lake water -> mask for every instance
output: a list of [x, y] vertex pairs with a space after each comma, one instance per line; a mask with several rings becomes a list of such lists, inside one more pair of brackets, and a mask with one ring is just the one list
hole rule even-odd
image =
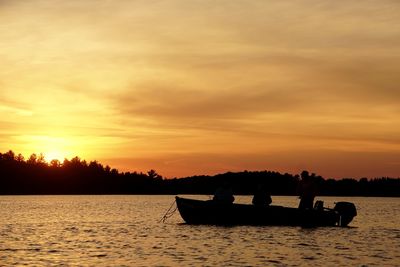
[[[343, 200], [355, 203], [358, 209], [358, 214], [348, 228], [333, 227], [306, 229], [299, 227], [266, 227], [244, 226], [226, 227], [185, 225], [177, 212], [164, 223], [159, 222], [174, 200], [174, 196], [0, 196], [0, 265], [78, 266], [310, 266], [400, 266], [400, 198], [326, 197], [317, 198], [324, 200], [326, 206], [333, 207], [335, 201]], [[294, 197], [277, 196], [272, 198], [276, 205], [297, 206], [298, 200]], [[251, 198], [247, 196], [237, 196], [237, 202], [250, 203]], [[207, 199], [209, 196], [192, 196], [198, 199]]]

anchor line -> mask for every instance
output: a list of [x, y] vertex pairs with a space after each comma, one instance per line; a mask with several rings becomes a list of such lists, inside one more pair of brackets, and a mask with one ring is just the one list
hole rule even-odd
[[177, 208], [177, 204], [174, 208], [174, 204], [176, 204], [176, 201], [177, 200], [174, 200], [171, 205], [166, 212], [159, 222], [165, 223], [165, 222], [168, 218], [172, 217], [172, 215], [176, 212]]

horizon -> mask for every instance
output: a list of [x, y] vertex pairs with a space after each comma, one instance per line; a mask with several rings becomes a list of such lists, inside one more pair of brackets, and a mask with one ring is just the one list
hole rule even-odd
[[397, 87], [400, 82], [400, 27], [400, 3], [391, 0], [360, 2], [354, 0], [343, 2], [298, 1], [294, 2], [270, 1], [167, 1], [64, 1], [60, 0], [14, 1], [0, 1], [1, 64], [0, 69], [0, 151], [17, 151], [27, 158], [33, 153], [46, 155], [46, 160], [78, 157], [98, 161], [122, 171], [143, 172], [153, 169], [166, 177], [183, 177], [249, 170], [268, 170], [294, 174], [307, 170], [322, 176], [338, 179], [345, 177], [359, 178], [400, 177], [400, 92]]
[[251, 173], [258, 172], [267, 172], [278, 173], [282, 175], [287, 174], [293, 176], [300, 175], [302, 171], [306, 171], [315, 176], [320, 177], [324, 179], [332, 179], [337, 180], [350, 179], [359, 180], [367, 178], [368, 180], [377, 179], [387, 178], [394, 179], [400, 179], [400, 177], [376, 176], [378, 177], [326, 177], [317, 173], [311, 172], [308, 170], [304, 169], [297, 173], [281, 172], [276, 170], [268, 169], [246, 169], [233, 171], [229, 171], [214, 173], [199, 173], [187, 176], [179, 176], [169, 177], [164, 175], [156, 170], [152, 168], [144, 171], [132, 170], [122, 170], [114, 167], [116, 166], [109, 165], [95, 159], [87, 159], [76, 156], [69, 158], [65, 158], [62, 160], [54, 158], [50, 158], [46, 157], [43, 153], [34, 153], [27, 157], [26, 156], [11, 150], [5, 152], [0, 152], [0, 155], [6, 155], [12, 152], [14, 156], [14, 160], [20, 161], [21, 160], [27, 163], [31, 156], [35, 156], [35, 160], [38, 162], [45, 163], [47, 167], [51, 167], [53, 161], [57, 161], [56, 167], [61, 169], [64, 165], [65, 161], [71, 162], [72, 160], [77, 158], [79, 161], [88, 165], [92, 162], [94, 162], [104, 167], [104, 168], [115, 169], [119, 174], [127, 173], [131, 173], [146, 174], [150, 172], [153, 172], [164, 179], [177, 179], [193, 177], [210, 176], [210, 177], [215, 176], [222, 175], [230, 173], [242, 173], [247, 172]]

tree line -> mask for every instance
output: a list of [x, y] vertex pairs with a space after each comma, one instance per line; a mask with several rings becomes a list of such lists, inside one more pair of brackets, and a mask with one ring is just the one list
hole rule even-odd
[[[27, 160], [20, 154], [16, 154], [12, 151], [0, 154], [0, 195], [29, 194], [213, 194], [216, 188], [227, 182], [231, 185], [234, 193], [238, 195], [253, 194], [258, 185], [262, 184], [273, 195], [296, 195], [296, 189], [300, 180], [299, 175], [269, 171], [257, 171], [229, 172], [212, 176], [207, 175], [168, 179], [164, 178], [154, 170], [150, 170], [146, 173], [138, 172], [121, 172], [116, 169], [95, 161], [88, 162], [77, 157], [61, 162], [55, 159], [48, 163], [42, 154], [32, 154]], [[318, 195], [353, 196], [371, 196], [400, 197], [400, 178], [383, 177], [371, 179], [364, 178], [360, 179], [346, 178], [338, 180], [332, 179], [326, 179], [316, 174], [312, 174], [318, 189]]]

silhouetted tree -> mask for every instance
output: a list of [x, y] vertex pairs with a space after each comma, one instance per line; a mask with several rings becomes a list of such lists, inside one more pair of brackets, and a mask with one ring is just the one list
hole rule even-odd
[[36, 164], [37, 160], [37, 156], [34, 152], [33, 155], [32, 153], [27, 161], [27, 163], [32, 165]]
[[51, 167], [56, 168], [61, 167], [61, 162], [57, 159], [53, 159], [52, 161], [51, 159], [50, 165]]
[[[109, 166], [104, 166], [96, 161], [87, 162], [77, 157], [61, 162], [53, 159], [48, 165], [42, 154], [32, 154], [26, 161], [21, 154], [16, 155], [12, 150], [5, 153], [0, 153], [0, 194], [185, 194], [213, 194], [216, 188], [224, 182], [230, 182], [235, 194], [253, 194], [258, 185], [262, 185], [274, 195], [295, 195], [297, 186], [299, 182], [299, 175], [285, 174], [269, 171], [257, 171], [229, 172], [212, 176], [194, 176], [182, 178], [165, 179], [153, 169], [144, 174], [136, 172], [120, 172], [116, 169]], [[319, 195], [346, 195], [351, 196], [355, 195], [366, 196], [400, 196], [400, 178], [390, 178], [386, 177], [370, 179], [364, 178], [357, 180], [350, 178], [338, 180], [324, 178], [312, 173], [319, 189]]]
[[155, 170], [152, 169], [148, 171], [147, 174], [149, 178], [154, 179], [162, 179], [162, 175], [161, 177]]

